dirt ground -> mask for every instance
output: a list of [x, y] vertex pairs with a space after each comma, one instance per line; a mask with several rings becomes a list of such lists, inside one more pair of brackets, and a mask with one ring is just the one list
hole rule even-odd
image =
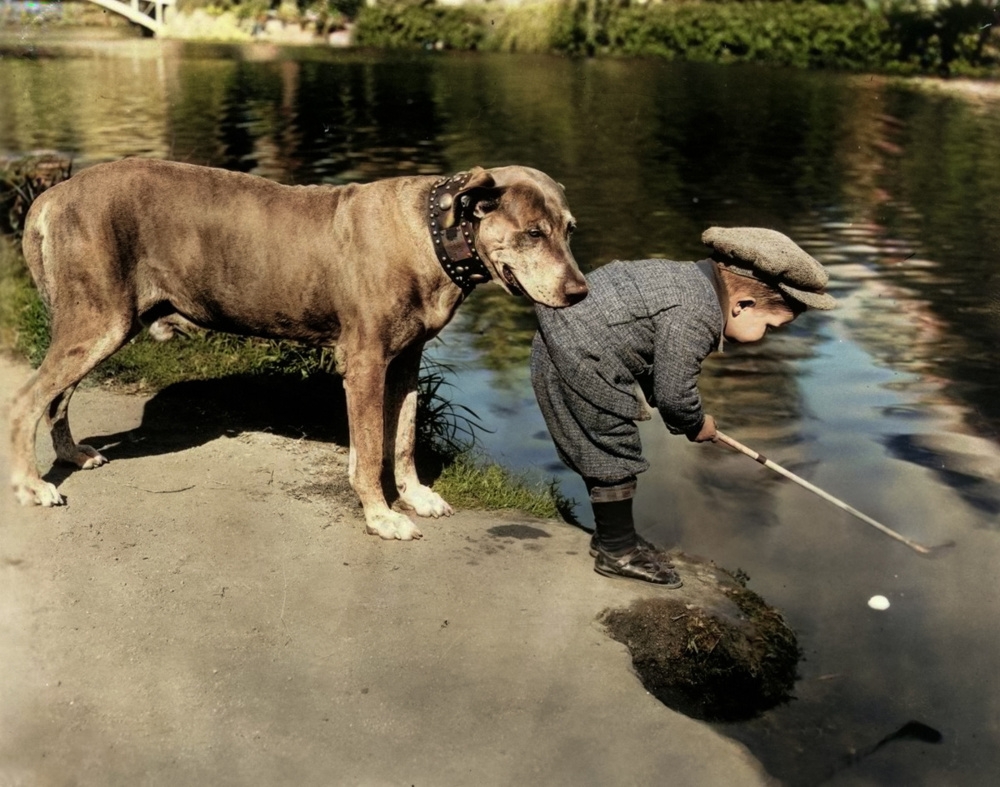
[[[647, 694], [632, 672], [627, 651], [607, 636], [595, 618], [606, 607], [624, 606], [637, 596], [636, 584], [604, 579], [593, 573], [586, 533], [563, 523], [467, 511], [445, 520], [422, 522], [425, 539], [408, 544], [365, 536], [359, 507], [346, 482], [346, 451], [332, 440], [296, 438], [294, 419], [316, 404], [244, 385], [238, 390], [193, 384], [147, 398], [91, 388], [78, 391], [71, 408], [76, 437], [101, 449], [113, 461], [99, 470], [72, 472], [53, 467], [48, 436], [39, 430], [40, 465], [69, 500], [61, 509], [21, 508], [7, 492], [0, 503], [0, 785], [394, 785], [621, 784], [750, 785], [771, 783], [747, 750], [703, 724], [671, 711]], [[29, 369], [4, 359], [0, 363], [0, 400], [5, 404]], [[8, 477], [7, 426], [4, 406], [1, 473]], [[277, 433], [263, 425], [269, 419], [283, 424]]]

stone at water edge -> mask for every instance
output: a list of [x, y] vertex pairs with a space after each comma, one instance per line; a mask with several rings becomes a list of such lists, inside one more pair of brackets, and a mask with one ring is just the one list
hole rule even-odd
[[664, 704], [691, 717], [713, 721], [737, 721], [750, 718], [791, 698], [801, 652], [795, 634], [780, 614], [734, 576], [711, 563], [693, 557], [670, 554], [686, 585], [677, 590], [658, 590], [636, 583], [637, 598], [626, 608], [604, 610], [598, 618], [611, 636], [628, 647], [634, 668], [644, 687]]

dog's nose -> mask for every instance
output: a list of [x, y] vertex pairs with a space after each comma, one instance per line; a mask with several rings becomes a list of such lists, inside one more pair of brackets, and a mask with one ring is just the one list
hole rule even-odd
[[585, 280], [581, 278], [578, 282], [568, 282], [564, 289], [564, 294], [570, 305], [575, 304], [583, 300], [589, 294], [589, 288]]

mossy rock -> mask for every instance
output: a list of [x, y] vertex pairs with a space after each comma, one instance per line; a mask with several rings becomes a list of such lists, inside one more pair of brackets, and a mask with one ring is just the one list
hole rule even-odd
[[682, 555], [670, 555], [686, 583], [682, 589], [636, 599], [626, 608], [604, 610], [598, 618], [613, 638], [628, 647], [634, 668], [645, 688], [667, 706], [694, 718], [712, 721], [735, 721], [748, 719], [791, 698], [801, 652], [796, 637], [780, 613], [749, 589], [736, 576], [709, 563]]

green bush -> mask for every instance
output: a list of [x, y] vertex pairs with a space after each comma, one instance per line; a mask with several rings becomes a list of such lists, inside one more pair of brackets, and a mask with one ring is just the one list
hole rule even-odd
[[356, 39], [359, 45], [388, 48], [435, 48], [533, 52], [558, 52], [572, 55], [621, 54], [718, 63], [747, 62], [804, 68], [907, 73], [982, 75], [995, 70], [1000, 62], [995, 9], [983, 0], [954, 0], [932, 9], [915, 0], [897, 0], [833, 3], [788, 0], [737, 2], [665, 2], [641, 5], [631, 0], [557, 0], [508, 7], [478, 6], [471, 8], [439, 7], [431, 0], [396, 0], [362, 9], [357, 20]]
[[33, 201], [40, 193], [69, 177], [72, 170], [72, 158], [53, 151], [43, 151], [20, 156], [0, 157], [0, 233], [10, 234], [17, 238], [21, 235], [24, 220]]
[[[573, 0], [578, 8], [603, 2], [609, 10], [597, 13], [599, 32], [590, 36], [593, 46], [610, 52], [712, 62], [753, 62], [802, 68], [950, 74], [985, 74], [1000, 65], [996, 9], [985, 0], [951, 0], [932, 8], [917, 0], [871, 0], [867, 3], [775, 2], [682, 2], [641, 6], [614, 0]], [[577, 33], [574, 42], [587, 37]]]
[[478, 49], [486, 32], [480, 12], [470, 8], [437, 6], [430, 0], [397, 0], [393, 2], [364, 7], [356, 18], [355, 41], [358, 46], [391, 49], [411, 48], [473, 50]]
[[955, 0], [930, 8], [917, 0], [892, 0], [884, 11], [889, 30], [889, 36], [897, 48], [894, 57], [899, 70], [948, 75], [975, 75], [996, 67], [1000, 61], [1000, 46], [997, 42], [996, 24], [1000, 21], [1000, 14], [994, 4], [976, 0]]
[[752, 2], [736, 4], [664, 4], [644, 9], [640, 7], [627, 8], [613, 18], [607, 32], [608, 47], [613, 51], [639, 55], [658, 55], [669, 58], [713, 62], [752, 62], [808, 68], [830, 68], [850, 70], [871, 70], [879, 68], [893, 51], [885, 36], [888, 26], [884, 17], [854, 6], [834, 6], [809, 3], [770, 3]]

